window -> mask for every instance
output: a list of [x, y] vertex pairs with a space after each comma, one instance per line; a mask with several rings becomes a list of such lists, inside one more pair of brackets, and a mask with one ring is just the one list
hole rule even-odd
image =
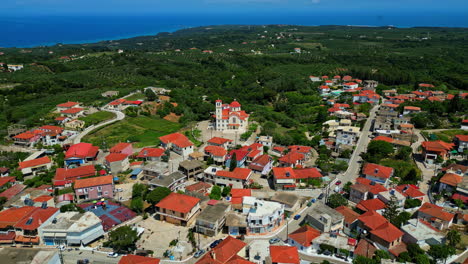
[[104, 191], [104, 195], [108, 195], [108, 194], [107, 190], [105, 193]]
[[91, 191], [95, 189], [92, 187], [89, 188], [90, 192]]
[[102, 187], [100, 186], [98, 186], [97, 189], [98, 191], [102, 191]]

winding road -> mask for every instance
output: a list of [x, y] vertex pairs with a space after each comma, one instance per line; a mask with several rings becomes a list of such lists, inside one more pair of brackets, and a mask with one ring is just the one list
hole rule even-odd
[[123, 120], [125, 118], [125, 114], [123, 112], [105, 109], [102, 110], [105, 111], [113, 113], [117, 116], [109, 120], [104, 121], [96, 125], [93, 125], [88, 127], [72, 139], [72, 144], [76, 144], [81, 142], [82, 138], [91, 132], [96, 129], [113, 123], [117, 121]]

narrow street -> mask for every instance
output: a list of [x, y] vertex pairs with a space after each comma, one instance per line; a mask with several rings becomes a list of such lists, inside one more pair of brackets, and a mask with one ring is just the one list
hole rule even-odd
[[81, 132], [76, 136], [73, 139], [73, 144], [76, 144], [81, 142], [82, 138], [91, 132], [96, 129], [113, 123], [117, 121], [123, 120], [125, 118], [125, 114], [123, 112], [119, 111], [118, 111], [103, 109], [103, 111], [111, 112], [112, 113], [116, 114], [116, 115], [113, 119], [107, 120], [98, 124], [94, 126], [91, 126], [87, 128]]

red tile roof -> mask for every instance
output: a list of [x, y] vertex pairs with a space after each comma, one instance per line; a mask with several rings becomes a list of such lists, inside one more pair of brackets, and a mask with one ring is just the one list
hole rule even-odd
[[160, 263], [160, 259], [147, 257], [129, 254], [123, 256], [118, 263], [119, 264], [158, 264]]
[[23, 207], [17, 208], [13, 207], [0, 212], [0, 228], [4, 229], [8, 227], [12, 227], [18, 223], [24, 217], [30, 215], [35, 209], [36, 211], [36, 207], [29, 206], [25, 206]]
[[43, 195], [39, 196], [33, 199], [33, 201], [39, 203], [46, 202], [52, 199], [53, 199], [53, 197], [49, 195]]
[[304, 160], [305, 158], [304, 154], [297, 152], [290, 152], [280, 158], [278, 160], [283, 163], [292, 164], [296, 163], [297, 161]]
[[[304, 154], [305, 154], [309, 153], [312, 149], [313, 148], [309, 146], [293, 145], [291, 146], [288, 147], [288, 148], [290, 152], [298, 152]], [[342, 105], [345, 106], [349, 107], [349, 105], [345, 104]], [[337, 105], [336, 103], [335, 105]]]
[[421, 111], [421, 108], [419, 107], [410, 106], [406, 106], [405, 105], [404, 110], [417, 111]]
[[36, 207], [34, 211], [33, 210], [31, 214], [27, 215], [14, 225], [15, 228], [18, 228], [24, 230], [35, 230], [56, 213], [60, 210], [57, 208], [50, 207], [46, 208], [45, 209]]
[[291, 239], [305, 247], [309, 247], [312, 245], [312, 241], [316, 238], [320, 236], [321, 232], [307, 225], [304, 225], [293, 232], [287, 236]]
[[420, 87], [433, 88], [434, 86], [435, 85], [424, 83], [420, 83], [419, 86]]
[[463, 181], [463, 176], [458, 175], [453, 173], [446, 173], [441, 177], [439, 181], [442, 183], [452, 186], [456, 187], [459, 184]]
[[232, 142], [233, 140], [228, 139], [220, 137], [214, 137], [209, 140], [206, 142], [218, 145], [220, 145], [224, 144], [228, 142]]
[[24, 189], [26, 188], [26, 186], [21, 184], [16, 184], [2, 192], [1, 194], [0, 192], [0, 197], [6, 197], [7, 199], [11, 199], [11, 198], [19, 193]]
[[119, 143], [117, 144], [113, 147], [110, 149], [110, 153], [119, 153], [125, 149], [130, 146], [132, 146], [132, 144], [130, 143]]
[[361, 210], [364, 211], [374, 211], [383, 209], [387, 206], [379, 199], [375, 198], [376, 199], [363, 200], [358, 203], [356, 207]]
[[443, 208], [434, 204], [428, 203], [426, 202], [420, 207], [418, 211], [433, 217], [439, 219], [446, 221], [450, 221], [454, 218], [454, 214], [447, 212], [444, 211]]
[[256, 264], [253, 262], [248, 261], [241, 257], [237, 255], [234, 256], [234, 257], [227, 262], [225, 263], [228, 264]]
[[451, 143], [447, 143], [440, 140], [436, 140], [438, 141], [425, 141], [421, 143], [422, 148], [423, 148], [427, 151], [439, 152], [446, 153], [452, 149], [455, 145]]
[[27, 161], [19, 162], [19, 168], [21, 169], [33, 167], [44, 165], [50, 163], [51, 163], [51, 161], [49, 157], [47, 156]]
[[456, 137], [459, 141], [464, 142], [468, 142], [468, 135], [455, 135], [455, 139]]
[[39, 130], [50, 131], [55, 133], [60, 134], [63, 132], [63, 128], [59, 127], [60, 126], [44, 125], [46, 126], [42, 126], [38, 128]]
[[70, 147], [66, 153], [65, 156], [66, 159], [71, 158], [82, 158], [82, 159], [90, 157], [94, 157], [96, 156], [99, 149], [98, 147], [91, 145], [93, 144], [88, 143], [80, 142], [82, 143], [75, 144]]
[[273, 246], [273, 245], [269, 247], [271, 260], [274, 263], [300, 264], [300, 260], [297, 248], [292, 246]]
[[425, 194], [420, 191], [412, 186], [407, 184], [402, 184], [404, 185], [400, 185], [395, 188], [396, 190], [406, 197], [415, 198], [424, 197]]
[[366, 163], [364, 166], [363, 170], [363, 174], [375, 177], [387, 179], [390, 178], [393, 173], [394, 169], [393, 168], [380, 165], [372, 163]]
[[243, 249], [247, 244], [246, 243], [231, 236], [229, 236], [226, 238], [214, 248], [212, 250], [214, 254], [216, 260], [222, 263], [224, 263], [230, 260], [237, 255], [239, 251]]
[[319, 178], [321, 178], [324, 176], [316, 169], [318, 168], [303, 168], [301, 169], [294, 169], [295, 178], [298, 179]]
[[106, 161], [110, 163], [114, 162], [121, 161], [125, 160], [128, 156], [126, 154], [116, 153], [111, 153], [105, 157]]
[[221, 170], [216, 172], [216, 176], [225, 177], [230, 178], [243, 180], [247, 180], [249, 176], [250, 176], [252, 172], [250, 169], [246, 168], [242, 168], [236, 167], [232, 172], [230, 171], [223, 171]]
[[14, 183], [15, 181], [15, 177], [9, 176], [5, 176], [7, 177], [0, 177], [0, 187], [3, 187], [5, 184], [10, 183]]
[[381, 215], [374, 211], [368, 211], [358, 217], [358, 220], [364, 224], [368, 229], [373, 230], [384, 224], [388, 222], [388, 220]]
[[89, 165], [85, 166], [81, 166], [76, 168], [67, 169], [69, 168], [58, 168], [56, 169], [56, 173], [53, 182], [54, 182], [54, 186], [59, 185], [61, 186], [67, 184], [67, 183], [71, 183], [78, 178], [81, 178], [93, 176], [97, 173], [96, 172], [94, 165]]
[[335, 210], [344, 216], [344, 222], [350, 224], [357, 220], [360, 215], [361, 214], [359, 214], [350, 208], [345, 206], [340, 206], [336, 208], [335, 209]]
[[193, 207], [195, 207], [200, 201], [200, 199], [187, 195], [176, 193], [171, 193], [159, 202], [156, 206], [157, 207], [182, 213], [187, 213], [191, 211]]
[[165, 150], [161, 148], [143, 148], [136, 157], [138, 158], [155, 157], [160, 157], [164, 155]]
[[231, 150], [227, 156], [226, 160], [230, 160], [235, 153], [236, 155], [236, 161], [240, 161], [244, 159], [248, 154], [250, 152], [239, 149], [235, 149], [237, 150]]
[[356, 255], [363, 256], [368, 258], [372, 258], [374, 254], [377, 249], [373, 244], [369, 242], [365, 239], [361, 239], [357, 245], [354, 251], [355, 256]]
[[398, 239], [404, 235], [404, 233], [399, 229], [393, 225], [391, 223], [387, 222], [375, 229], [370, 231], [371, 233], [372, 234], [390, 243]]
[[80, 112], [84, 110], [83, 108], [68, 108], [70, 109], [62, 110], [61, 113], [66, 114], [75, 114]]
[[188, 191], [192, 191], [196, 192], [205, 193], [212, 185], [208, 183], [204, 182], [198, 182], [191, 185], [185, 187], [185, 190]]
[[371, 140], [374, 141], [384, 141], [389, 143], [393, 143], [394, 140], [392, 138], [384, 136], [378, 136], [373, 139]]
[[86, 188], [89, 187], [106, 185], [113, 184], [113, 177], [112, 175], [108, 175], [106, 176], [102, 176], [90, 178], [81, 179], [77, 179], [75, 182], [74, 189]]
[[272, 150], [279, 152], [279, 153], [283, 153], [286, 149], [286, 148], [278, 146], [276, 146], [272, 148], [274, 149]]
[[57, 107], [64, 108], [70, 108], [74, 106], [80, 104], [76, 102], [65, 102], [67, 103], [58, 104]]
[[191, 146], [193, 146], [193, 143], [184, 135], [180, 133], [173, 133], [158, 138], [165, 144], [173, 143], [172, 144], [176, 145], [181, 148], [185, 148]]
[[205, 153], [210, 154], [217, 157], [223, 157], [227, 154], [227, 150], [220, 146], [216, 146], [208, 145], [210, 146], [206, 146], [204, 150]]
[[382, 185], [365, 178], [357, 178], [356, 181], [356, 185], [359, 184], [364, 185], [368, 187], [368, 191], [375, 195], [381, 192], [387, 191], [387, 189]]
[[249, 165], [249, 169], [260, 171], [262, 171], [264, 168], [271, 160], [270, 156], [266, 154], [256, 157]]

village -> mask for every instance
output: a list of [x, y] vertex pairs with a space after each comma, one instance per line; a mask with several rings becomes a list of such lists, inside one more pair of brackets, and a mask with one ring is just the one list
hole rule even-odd
[[[3, 245], [34, 250], [59, 249], [46, 256], [45, 264], [59, 259], [65, 263], [195, 263], [257, 263], [363, 263], [363, 259], [373, 259], [383, 263], [415, 258], [421, 263], [438, 262], [456, 262], [467, 253], [465, 249], [455, 252], [455, 248], [466, 229], [468, 214], [465, 209], [468, 202], [468, 167], [465, 162], [468, 145], [468, 136], [464, 134], [454, 135], [451, 143], [434, 139], [415, 128], [410, 116], [422, 112], [420, 107], [411, 106], [411, 102], [452, 100], [454, 96], [434, 89], [434, 85], [421, 83], [418, 91], [399, 95], [395, 89], [377, 92], [378, 82], [337, 75], [332, 77], [309, 76], [310, 82], [319, 83], [319, 92], [328, 111], [318, 148], [302, 145], [277, 145], [272, 135], [260, 135], [261, 128], [235, 98], [228, 102], [220, 100], [212, 101], [212, 116], [185, 133], [175, 132], [155, 138], [152, 146], [137, 146], [129, 142], [119, 142], [106, 148], [82, 141], [88, 134], [124, 119], [128, 109], [144, 108], [145, 99], [131, 98], [148, 90], [168, 102], [170, 91], [163, 88], [148, 87], [119, 98], [118, 91], [108, 91], [101, 96], [115, 98], [109, 103], [100, 107], [85, 106], [78, 102], [62, 102], [53, 110], [55, 123], [34, 128], [12, 126], [8, 133], [13, 147], [29, 152], [29, 156], [19, 162], [17, 169], [0, 168], [0, 195], [3, 209], [0, 213], [0, 240]], [[387, 156], [399, 156], [414, 163], [420, 179], [407, 184], [398, 168], [380, 164], [377, 156], [388, 150]], [[325, 172], [317, 164], [325, 158], [345, 163], [345, 169]], [[110, 113], [114, 117], [92, 124], [87, 123], [82, 118], [97, 113]], [[36, 181], [52, 170], [52, 184], [29, 187], [26, 181]], [[468, 119], [459, 124], [461, 130], [468, 130]], [[447, 159], [456, 159], [458, 163], [442, 166]], [[444, 253], [431, 254], [435, 247]], [[468, 93], [458, 95], [465, 99]], [[411, 177], [411, 170], [404, 177]]]

